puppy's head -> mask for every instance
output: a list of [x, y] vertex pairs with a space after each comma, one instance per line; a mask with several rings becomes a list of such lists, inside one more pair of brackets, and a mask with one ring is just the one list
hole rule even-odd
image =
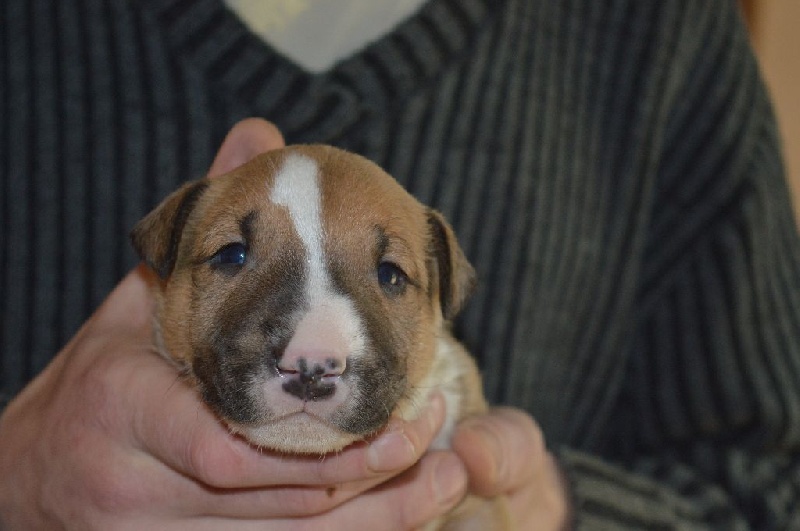
[[184, 185], [136, 225], [131, 237], [142, 259], [160, 276], [158, 295], [158, 343], [196, 382], [206, 402], [236, 431], [256, 445], [289, 452], [322, 453], [337, 450], [383, 427], [394, 410], [415, 393], [432, 363], [437, 335], [460, 308], [473, 283], [474, 274], [441, 216], [417, 202], [385, 172], [365, 159], [330, 147], [299, 146], [266, 153], [228, 174]]

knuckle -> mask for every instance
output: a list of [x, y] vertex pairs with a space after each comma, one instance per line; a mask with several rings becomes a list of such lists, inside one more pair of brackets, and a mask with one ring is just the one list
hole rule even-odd
[[61, 387], [71, 389], [69, 400], [75, 403], [86, 416], [91, 418], [93, 424], [113, 424], [119, 415], [119, 405], [125, 392], [125, 379], [131, 377], [126, 374], [124, 365], [120, 361], [115, 344], [107, 338], [101, 336], [84, 339], [79, 346], [82, 350], [77, 354], [81, 358], [73, 358], [69, 371], [69, 384]]
[[186, 456], [185, 454], [186, 467], [194, 476], [196, 479], [205, 484], [214, 487], [225, 487], [227, 482], [227, 477], [230, 472], [230, 467], [226, 465], [217, 445], [212, 442], [208, 437], [203, 436], [191, 437], [185, 447]]
[[142, 488], [142, 482], [138, 481], [124, 465], [106, 463], [102, 466], [95, 466], [84, 479], [84, 491], [89, 505], [93, 507], [101, 514], [124, 514], [143, 505], [146, 501], [146, 493]]
[[217, 437], [218, 432], [210, 432], [202, 431], [187, 439], [188, 443], [185, 447], [185, 460], [186, 468], [194, 478], [209, 487], [221, 489], [239, 487], [243, 478], [246, 474], [245, 457], [234, 448], [229, 439]]

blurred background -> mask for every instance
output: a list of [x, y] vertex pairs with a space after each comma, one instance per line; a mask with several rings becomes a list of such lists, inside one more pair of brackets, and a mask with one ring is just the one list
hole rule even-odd
[[796, 218], [800, 219], [800, 0], [740, 0], [749, 26], [753, 43], [772, 96], [784, 141], [784, 155], [787, 167], [789, 181], [792, 188]]

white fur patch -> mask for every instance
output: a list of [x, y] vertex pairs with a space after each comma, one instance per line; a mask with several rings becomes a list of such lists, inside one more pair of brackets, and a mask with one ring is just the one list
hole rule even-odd
[[321, 196], [318, 179], [318, 167], [315, 161], [303, 156], [289, 155], [280, 171], [276, 176], [270, 199], [276, 204], [284, 206], [288, 209], [296, 230], [307, 251], [308, 277], [309, 294], [313, 304], [328, 291], [328, 277], [324, 266], [322, 242], [323, 238], [323, 230], [321, 220]]
[[462, 392], [460, 379], [464, 374], [465, 370], [464, 366], [456, 362], [456, 357], [453, 351], [455, 343], [451, 338], [445, 336], [438, 338], [434, 360], [431, 368], [420, 383], [416, 387], [405, 409], [399, 411], [400, 416], [406, 420], [413, 420], [417, 418], [419, 413], [429, 398], [431, 392], [435, 389], [441, 390], [445, 403], [445, 417], [442, 427], [431, 444], [430, 449], [449, 449], [452, 436], [455, 430], [456, 422], [461, 415], [460, 407], [462, 396]]
[[[289, 154], [275, 179], [270, 198], [277, 205], [285, 206], [288, 210], [296, 231], [307, 252], [307, 275], [306, 294], [309, 305], [308, 316], [328, 323], [338, 330], [345, 345], [348, 356], [358, 356], [364, 349], [366, 342], [363, 332], [364, 329], [351, 300], [335, 292], [325, 265], [324, 246], [325, 233], [321, 215], [322, 211], [318, 164], [312, 159], [298, 154]], [[319, 338], [311, 337], [309, 341], [314, 342], [318, 340], [327, 342], [334, 338]], [[306, 338], [294, 338], [302, 341]]]

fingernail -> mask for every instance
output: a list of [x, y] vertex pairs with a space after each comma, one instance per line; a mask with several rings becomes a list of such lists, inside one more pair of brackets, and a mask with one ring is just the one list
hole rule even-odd
[[447, 454], [442, 456], [437, 465], [434, 474], [434, 486], [437, 498], [437, 502], [441, 505], [450, 505], [456, 499], [460, 497], [465, 490], [467, 480], [466, 473], [459, 459], [455, 455]]
[[400, 469], [413, 463], [416, 457], [416, 453], [412, 444], [401, 430], [394, 431], [388, 430], [383, 434], [370, 444], [367, 453], [367, 465], [369, 469], [375, 472], [386, 472]]

